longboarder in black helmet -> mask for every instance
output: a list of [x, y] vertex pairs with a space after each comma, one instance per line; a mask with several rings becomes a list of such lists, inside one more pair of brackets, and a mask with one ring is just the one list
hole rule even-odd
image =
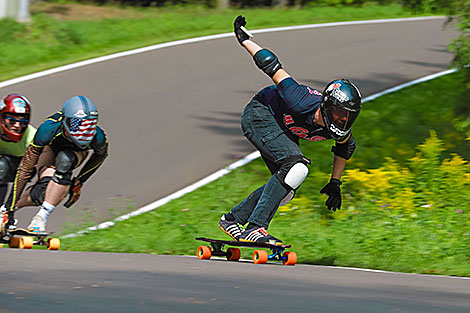
[[336, 140], [340, 140], [346, 137], [349, 133], [353, 124], [359, 115], [361, 108], [361, 95], [357, 87], [347, 79], [343, 78], [343, 79], [330, 82], [325, 88], [323, 92], [323, 101], [320, 106], [322, 117], [328, 130], [333, 138]]

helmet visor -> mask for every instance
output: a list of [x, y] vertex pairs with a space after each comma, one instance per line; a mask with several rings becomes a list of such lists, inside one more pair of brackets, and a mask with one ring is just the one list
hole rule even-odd
[[70, 118], [67, 122], [70, 135], [73, 140], [81, 145], [84, 145], [91, 142], [96, 133], [97, 119], [93, 118]]
[[358, 115], [358, 112], [350, 111], [336, 105], [332, 105], [326, 108], [325, 112], [329, 121], [338, 129], [342, 131], [348, 131], [350, 130]]

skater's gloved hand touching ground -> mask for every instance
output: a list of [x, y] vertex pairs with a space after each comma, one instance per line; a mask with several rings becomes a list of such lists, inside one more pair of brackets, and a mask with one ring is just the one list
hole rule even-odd
[[321, 189], [320, 193], [328, 195], [328, 198], [325, 204], [329, 210], [334, 210], [332, 211], [340, 210], [341, 208], [341, 200], [342, 202], [341, 194], [341, 190], [340, 185], [342, 184], [340, 180], [338, 179], [332, 178], [328, 184], [324, 187]]
[[81, 194], [81, 189], [83, 185], [80, 181], [76, 180], [75, 181], [74, 185], [70, 187], [69, 194], [69, 198], [65, 204], [63, 205], [67, 208], [71, 207], [74, 203], [78, 201]]

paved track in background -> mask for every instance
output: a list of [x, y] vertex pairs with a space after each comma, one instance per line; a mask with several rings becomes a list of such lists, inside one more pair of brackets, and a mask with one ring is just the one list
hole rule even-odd
[[[168, 48], [84, 67], [0, 89], [1, 94], [14, 91], [27, 95], [33, 102], [33, 121], [37, 126], [47, 114], [59, 109], [66, 98], [81, 93], [88, 95], [96, 102], [101, 112], [101, 122], [110, 137], [111, 156], [86, 186], [81, 201], [68, 213], [60, 206], [49, 220], [49, 230], [59, 230], [65, 221], [74, 222], [80, 210], [87, 207], [98, 210], [97, 220], [105, 219], [108, 206], [126, 207], [130, 203], [138, 207], [160, 198], [202, 178], [254, 150], [241, 135], [239, 120], [242, 109], [256, 91], [269, 84], [269, 80], [259, 71], [232, 37]], [[470, 281], [450, 278], [352, 271], [344, 269], [303, 265], [284, 267], [278, 264], [259, 266], [244, 262], [202, 261], [188, 257], [80, 252], [0, 249], [0, 258], [5, 266], [0, 273], [0, 312], [230, 312], [241, 311], [308, 312], [470, 312]], [[366, 96], [404, 82], [448, 68], [452, 55], [445, 50], [453, 34], [442, 31], [443, 20], [337, 27], [258, 34], [255, 40], [277, 52], [285, 68], [299, 81], [319, 89], [331, 79], [346, 76], [354, 80]], [[36, 210], [25, 210], [19, 215], [23, 224]]]
[[[84, 94], [94, 100], [100, 110], [100, 124], [106, 129], [110, 143], [110, 157], [84, 187], [80, 201], [67, 212], [61, 205], [49, 218], [48, 229], [60, 232], [65, 222], [78, 224], [84, 212], [94, 212], [94, 222], [109, 218], [109, 207], [121, 213], [140, 207], [161, 198], [210, 174], [255, 150], [241, 134], [240, 117], [243, 108], [256, 91], [270, 84], [270, 80], [256, 68], [248, 54], [241, 48], [234, 38], [223, 38], [161, 49], [95, 64], [28, 81], [0, 89], [0, 94], [18, 91], [31, 99], [33, 107], [33, 123], [38, 126], [46, 116], [60, 109], [64, 101], [73, 95]], [[447, 69], [453, 56], [445, 48], [455, 34], [442, 30], [444, 19], [432, 20], [331, 27], [257, 34], [254, 39], [262, 45], [275, 50], [286, 70], [300, 82], [321, 90], [329, 80], [341, 77], [349, 77], [358, 85], [365, 96], [426, 75]], [[20, 225], [25, 226], [37, 209], [24, 208], [19, 214]]]
[[452, 278], [355, 271], [346, 269], [306, 265], [287, 267], [280, 264], [255, 265], [247, 262], [237, 263], [219, 260], [204, 261], [189, 257], [78, 252], [0, 249], [1, 260], [5, 267], [0, 273], [0, 312], [68, 312], [72, 313], [91, 312], [265, 312], [365, 313], [399, 312], [404, 313], [466, 313], [470, 311], [470, 281]]

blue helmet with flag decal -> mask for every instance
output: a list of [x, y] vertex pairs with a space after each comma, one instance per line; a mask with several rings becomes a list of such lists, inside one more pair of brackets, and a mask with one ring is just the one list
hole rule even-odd
[[64, 116], [62, 121], [66, 137], [78, 147], [84, 149], [89, 145], [95, 136], [99, 114], [95, 104], [88, 98], [84, 96], [74, 96], [66, 101], [63, 106], [62, 111]]

